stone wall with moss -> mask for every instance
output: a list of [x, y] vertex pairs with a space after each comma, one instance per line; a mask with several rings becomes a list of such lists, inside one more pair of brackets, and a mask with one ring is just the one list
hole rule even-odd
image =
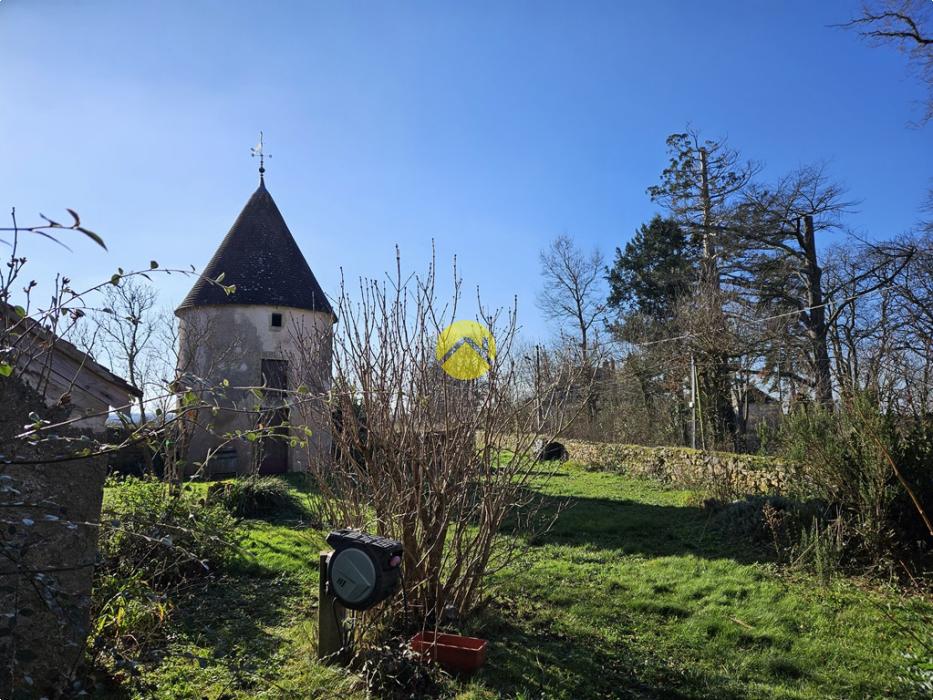
[[41, 396], [11, 376], [0, 380], [0, 698], [18, 700], [61, 696], [82, 658], [89, 629], [90, 598], [97, 547], [97, 536], [106, 468], [104, 458], [61, 459], [81, 444], [54, 440], [37, 444], [13, 438], [29, 423], [28, 413], [34, 411], [51, 420], [62, 419], [62, 410], [46, 408]]
[[564, 443], [572, 460], [591, 469], [617, 472], [641, 478], [648, 478], [676, 486], [712, 490], [721, 495], [770, 494], [782, 494], [792, 490], [798, 473], [794, 466], [776, 458], [745, 454], [712, 452], [675, 447], [655, 447], [565, 439]]

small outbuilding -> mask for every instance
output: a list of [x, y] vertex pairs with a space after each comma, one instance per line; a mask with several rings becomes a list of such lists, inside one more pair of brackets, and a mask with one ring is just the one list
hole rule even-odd
[[12, 346], [8, 351], [16, 365], [15, 376], [42, 395], [48, 406], [60, 406], [69, 411], [69, 418], [77, 420], [69, 427], [103, 434], [109, 413], [114, 410], [129, 413], [131, 406], [143, 395], [141, 391], [96, 361], [88, 354], [44, 327], [38, 320], [22, 316], [16, 308], [6, 303], [0, 303], [0, 312]]

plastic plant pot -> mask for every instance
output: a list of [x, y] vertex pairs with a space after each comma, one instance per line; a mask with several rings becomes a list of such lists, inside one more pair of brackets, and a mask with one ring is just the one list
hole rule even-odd
[[465, 675], [473, 673], [485, 663], [487, 651], [487, 641], [483, 639], [430, 631], [420, 631], [410, 641], [412, 650], [426, 659], [438, 663], [447, 670]]

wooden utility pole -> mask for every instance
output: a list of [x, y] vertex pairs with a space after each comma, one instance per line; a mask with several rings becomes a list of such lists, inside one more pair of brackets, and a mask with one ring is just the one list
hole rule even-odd
[[691, 393], [690, 407], [692, 412], [691, 421], [691, 448], [696, 450], [696, 419], [697, 415], [696, 398], [696, 374], [695, 359], [693, 353], [690, 354], [690, 371]]
[[540, 361], [540, 345], [536, 344], [535, 349], [535, 388], [536, 396], [537, 418], [537, 430], [539, 434], [543, 426], [543, 408], [541, 392], [540, 375], [541, 370]]

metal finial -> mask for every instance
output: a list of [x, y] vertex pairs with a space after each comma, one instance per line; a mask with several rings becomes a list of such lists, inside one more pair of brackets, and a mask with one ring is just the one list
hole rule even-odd
[[[260, 131], [259, 140], [256, 146], [251, 148], [251, 157], [260, 157], [260, 164], [259, 171], [261, 180], [263, 180], [265, 171], [264, 164], [264, 159], [267, 155], [264, 152], [263, 132]], [[268, 154], [268, 158], [272, 158], [271, 154]]]

